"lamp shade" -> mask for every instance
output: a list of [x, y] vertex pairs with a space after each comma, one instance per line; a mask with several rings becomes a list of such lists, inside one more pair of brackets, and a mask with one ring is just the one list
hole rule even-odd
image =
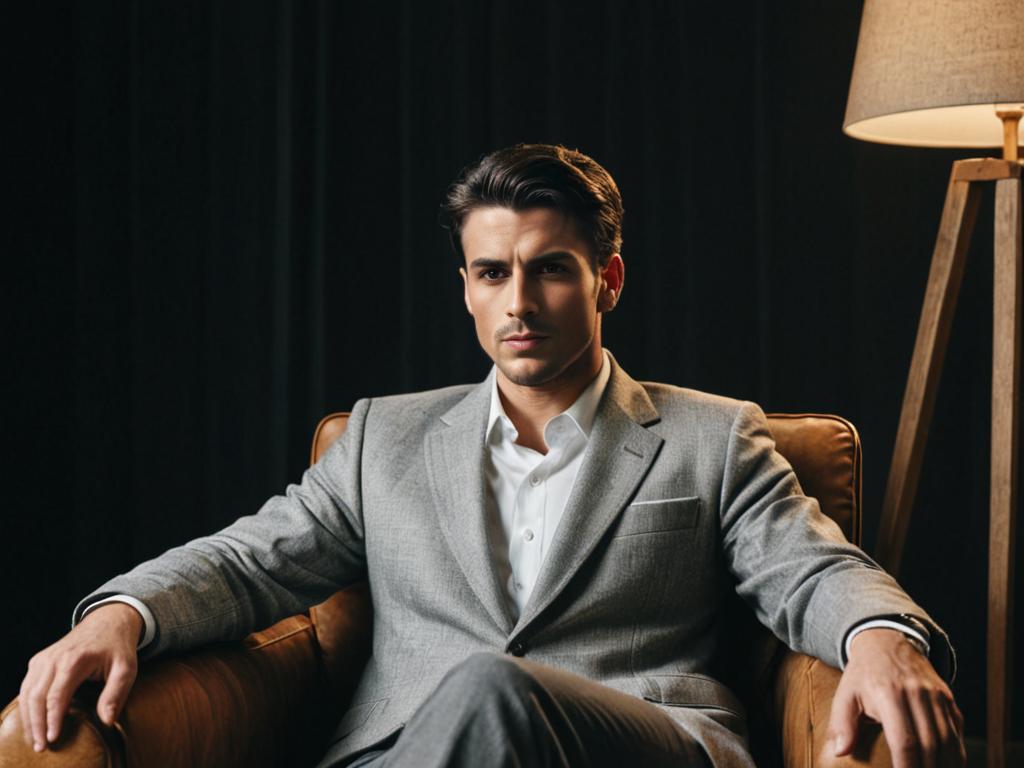
[[843, 131], [853, 137], [869, 141], [912, 146], [955, 147], [998, 147], [1003, 145], [1003, 126], [995, 114], [995, 107], [1024, 108], [1024, 0], [865, 0]]

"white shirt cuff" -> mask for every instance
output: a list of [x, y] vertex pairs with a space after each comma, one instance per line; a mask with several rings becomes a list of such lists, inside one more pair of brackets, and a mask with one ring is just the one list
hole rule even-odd
[[114, 602], [119, 602], [129, 605], [138, 611], [142, 617], [144, 624], [144, 632], [136, 650], [141, 650], [152, 641], [155, 635], [156, 623], [154, 616], [148, 607], [136, 598], [126, 595], [116, 595], [93, 603], [84, 610], [79, 621], [97, 607]]
[[928, 638], [906, 624], [886, 619], [874, 619], [861, 623], [849, 631], [845, 640], [843, 664], [844, 668], [850, 653], [852, 641], [856, 635], [865, 630], [876, 628], [884, 628], [897, 630], [917, 639], [922, 643], [926, 651], [926, 657], [930, 655], [930, 644]]

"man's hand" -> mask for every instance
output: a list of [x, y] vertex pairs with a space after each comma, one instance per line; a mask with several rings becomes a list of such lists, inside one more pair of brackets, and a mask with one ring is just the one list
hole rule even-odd
[[70, 632], [57, 642], [37, 654], [30, 660], [27, 673], [21, 685], [19, 708], [25, 739], [38, 752], [58, 738], [62, 722], [73, 694], [84, 680], [106, 680], [97, 704], [97, 714], [106, 725], [113, 725], [126, 699], [137, 673], [137, 645], [143, 625], [142, 617], [135, 609], [125, 603], [108, 603], [92, 611]]
[[948, 686], [938, 675], [928, 660], [909, 643], [900, 631], [888, 629], [868, 629], [856, 635], [851, 643], [850, 656], [833, 701], [827, 739], [836, 756], [850, 754], [855, 743], [859, 717], [864, 715], [880, 723], [891, 752], [894, 768], [959, 768], [965, 764], [966, 756], [962, 735], [963, 717]]

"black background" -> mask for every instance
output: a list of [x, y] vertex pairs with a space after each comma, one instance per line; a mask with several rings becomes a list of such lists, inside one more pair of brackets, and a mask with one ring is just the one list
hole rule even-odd
[[[40, 6], [3, 30], [8, 58], [9, 193], [4, 281], [5, 503], [0, 554], [5, 597], [0, 698], [14, 697], [28, 656], [66, 631], [73, 603], [108, 577], [185, 540], [218, 529], [299, 478], [317, 419], [360, 398], [480, 380], [489, 369], [463, 305], [458, 265], [437, 222], [441, 193], [461, 168], [487, 151], [519, 141], [559, 142], [594, 155], [616, 177], [624, 197], [626, 286], [619, 308], [605, 321], [605, 343], [634, 378], [666, 381], [757, 401], [770, 411], [836, 412], [858, 425], [865, 449], [866, 549], [872, 551], [902, 395], [950, 164], [969, 153], [866, 145], [843, 136], [841, 126], [859, 24], [859, 2], [547, 2], [186, 2], [155, 4], [93, 0], [68, 7]], [[951, 633], [961, 661], [956, 691], [972, 737], [983, 735], [991, 325], [991, 193], [982, 206], [952, 337], [900, 581]]]

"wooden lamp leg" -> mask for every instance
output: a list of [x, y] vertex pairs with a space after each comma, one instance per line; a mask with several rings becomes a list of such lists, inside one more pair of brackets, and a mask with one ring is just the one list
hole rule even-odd
[[1022, 168], [1016, 150], [1018, 112], [1001, 116], [1014, 127], [1007, 131], [1006, 157], [965, 160], [954, 163], [933, 257], [883, 505], [876, 558], [893, 576], [898, 573], [920, 471], [954, 310], [980, 197], [980, 182], [996, 182], [994, 272], [992, 414], [988, 618], [987, 637], [987, 768], [1005, 767], [1011, 708], [1012, 650], [1015, 519], [1017, 494], [1018, 440], [1024, 270], [1022, 259]]
[[892, 462], [886, 488], [875, 556], [884, 569], [895, 575], [898, 571], [921, 467], [921, 462], [932, 415], [938, 383], [964, 268], [965, 259], [978, 209], [980, 191], [978, 183], [962, 179], [958, 163], [954, 163], [931, 264], [927, 287], [901, 413]]
[[994, 273], [992, 419], [987, 658], [987, 761], [989, 768], [1000, 768], [1005, 765], [1011, 711], [1012, 653], [1010, 642], [1013, 625], [1014, 556], [1020, 379], [1022, 291], [1022, 242], [1021, 181], [1019, 177], [996, 181]]

